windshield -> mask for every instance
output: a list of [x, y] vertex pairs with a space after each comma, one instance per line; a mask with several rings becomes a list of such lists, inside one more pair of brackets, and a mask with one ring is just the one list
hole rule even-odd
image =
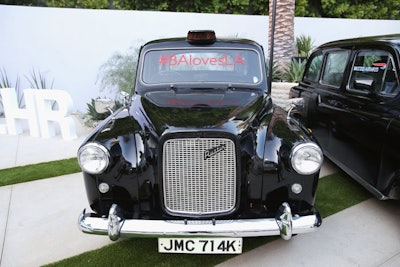
[[262, 78], [261, 71], [261, 62], [259, 53], [257, 51], [244, 49], [200, 49], [196, 50], [192, 49], [177, 49], [175, 50], [152, 50], [147, 52], [144, 57], [141, 78], [144, 83], [149, 84], [172, 83], [170, 84], [181, 83], [205, 83], [209, 82], [259, 84]]

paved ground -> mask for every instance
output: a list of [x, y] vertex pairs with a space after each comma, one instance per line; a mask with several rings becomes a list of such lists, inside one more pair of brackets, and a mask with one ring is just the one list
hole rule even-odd
[[316, 232], [295, 236], [289, 242], [281, 239], [267, 244], [219, 265], [224, 266], [283, 266], [287, 267], [294, 266], [332, 266], [339, 267], [353, 266], [390, 267], [400, 266], [400, 210], [398, 202], [383, 202], [375, 199], [371, 199], [324, 219], [322, 225]]
[[[0, 187], [0, 267], [38, 266], [53, 262], [101, 247], [112, 242], [105, 236], [95, 236], [83, 234], [77, 228], [77, 216], [87, 205], [83, 181], [80, 173], [74, 174], [9, 186]], [[290, 241], [277, 240], [225, 262], [219, 266], [273, 266], [277, 265], [292, 266], [400, 266], [400, 202], [384, 202], [370, 199], [325, 219], [317, 232], [296, 236]], [[0, 169], [14, 166], [65, 158], [76, 157], [76, 151], [83, 139], [65, 141], [60, 138], [43, 139], [30, 137], [26, 135], [16, 136], [0, 135]], [[335, 167], [327, 162], [324, 166], [322, 176], [335, 171]]]

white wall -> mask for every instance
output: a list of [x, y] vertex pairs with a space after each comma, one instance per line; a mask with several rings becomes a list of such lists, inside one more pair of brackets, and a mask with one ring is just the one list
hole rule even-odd
[[[33, 68], [44, 73], [49, 82], [54, 78], [54, 89], [62, 89], [68, 91], [72, 96], [76, 110], [85, 111], [87, 103], [93, 98], [105, 95], [107, 92], [100, 92], [99, 87], [96, 83], [98, 71], [101, 65], [116, 52], [126, 52], [131, 45], [137, 47], [145, 42], [154, 39], [168, 37], [185, 36], [188, 30], [195, 29], [213, 29], [219, 37], [236, 37], [253, 39], [267, 48], [268, 38], [268, 16], [260, 16], [207, 14], [139, 11], [93, 10], [25, 7], [0, 5], [0, 68], [4, 68], [12, 82], [19, 76], [21, 80], [21, 89], [29, 88], [24, 75], [29, 75]], [[336, 39], [400, 32], [400, 21], [354, 20], [306, 18], [295, 18], [295, 36], [302, 34], [310, 35], [317, 45]]]
[[295, 17], [295, 36], [298, 36], [302, 34], [310, 35], [315, 42], [315, 45], [320, 45], [327, 42], [335, 40], [357, 37], [391, 34], [396, 33], [400, 33], [400, 20], [374, 20], [352, 19], [322, 18], [311, 18]]

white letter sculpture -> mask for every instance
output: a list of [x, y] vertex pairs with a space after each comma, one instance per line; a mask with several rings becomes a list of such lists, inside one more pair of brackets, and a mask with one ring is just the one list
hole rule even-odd
[[23, 131], [21, 119], [25, 119], [28, 120], [30, 132], [30, 136], [39, 137], [40, 135], [37, 118], [36, 111], [35, 99], [34, 95], [30, 92], [25, 93], [25, 100], [26, 108], [22, 109], [18, 107], [18, 103], [16, 94], [15, 89], [11, 88], [4, 88], [0, 89], [6, 122], [7, 128], [9, 134], [14, 135], [21, 134]]
[[[72, 113], [73, 103], [72, 99], [68, 93], [62, 90], [39, 90], [29, 89], [24, 92], [30, 90], [35, 91], [37, 112], [42, 137], [47, 138], [56, 135], [56, 127], [55, 122], [59, 124], [61, 132], [63, 139], [73, 139], [77, 137], [76, 135], [75, 126], [73, 119], [69, 115]], [[58, 109], [54, 111], [52, 105], [54, 100], [57, 103]]]
[[[5, 117], [9, 135], [16, 135], [22, 133], [23, 131], [20, 119], [24, 119], [28, 120], [30, 132], [31, 136], [40, 137], [40, 133], [43, 138], [48, 138], [55, 135], [57, 127], [56, 123], [58, 123], [63, 139], [72, 139], [77, 138], [75, 126], [73, 119], [69, 115], [72, 113], [73, 103], [72, 99], [66, 91], [60, 90], [47, 90], [25, 89], [24, 92], [26, 108], [22, 109], [18, 107], [17, 97], [14, 88], [6, 88], [0, 90], [0, 93], [2, 97]], [[57, 108], [53, 109], [54, 104]]]

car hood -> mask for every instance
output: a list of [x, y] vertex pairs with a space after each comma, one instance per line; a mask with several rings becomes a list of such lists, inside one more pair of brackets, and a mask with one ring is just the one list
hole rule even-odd
[[197, 129], [201, 128], [214, 129], [218, 129], [225, 128], [229, 131], [242, 131], [255, 116], [255, 112], [261, 110], [260, 105], [265, 105], [265, 100], [270, 102], [270, 98], [260, 91], [248, 90], [199, 90], [198, 89], [179, 92], [174, 90], [149, 92], [142, 97], [140, 102], [145, 115], [155, 129], [157, 133], [161, 135], [165, 131], [175, 128], [189, 128]]

